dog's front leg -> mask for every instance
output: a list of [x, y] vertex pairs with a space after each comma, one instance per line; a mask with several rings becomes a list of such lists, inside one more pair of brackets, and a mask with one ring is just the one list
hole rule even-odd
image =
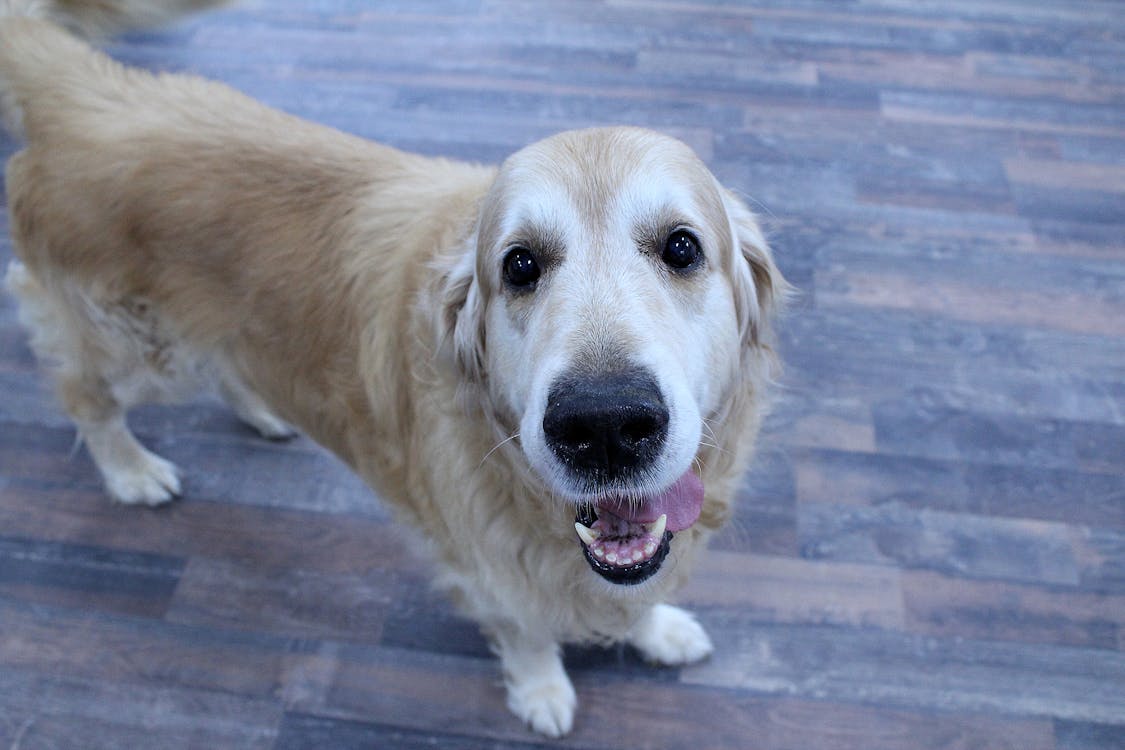
[[511, 711], [538, 732], [551, 737], [560, 737], [570, 732], [577, 703], [576, 694], [562, 663], [560, 647], [556, 642], [514, 631], [497, 634], [494, 640], [496, 650], [501, 660], [507, 691], [507, 705]]

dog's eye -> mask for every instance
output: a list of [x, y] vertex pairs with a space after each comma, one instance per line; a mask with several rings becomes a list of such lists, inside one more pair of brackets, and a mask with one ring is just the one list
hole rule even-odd
[[686, 230], [681, 229], [673, 232], [667, 238], [661, 258], [666, 265], [678, 270], [685, 270], [697, 265], [701, 258], [702, 254], [697, 238], [691, 233]]
[[503, 261], [503, 274], [507, 283], [516, 288], [524, 289], [533, 287], [540, 277], [540, 268], [531, 252], [524, 247], [515, 247], [508, 252]]

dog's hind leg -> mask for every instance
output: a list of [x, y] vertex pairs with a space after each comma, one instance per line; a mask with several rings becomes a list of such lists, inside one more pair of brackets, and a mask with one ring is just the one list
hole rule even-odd
[[74, 420], [87, 447], [104, 480], [107, 491], [114, 499], [126, 504], [160, 505], [178, 496], [181, 491], [179, 472], [174, 464], [147, 450], [139, 443], [126, 424], [124, 410], [112, 397], [106, 384], [80, 377], [62, 377], [59, 382], [59, 390], [66, 408]]
[[158, 505], [169, 501], [181, 492], [178, 471], [173, 464], [145, 449], [132, 434], [125, 422], [125, 410], [129, 405], [121, 402], [108, 373], [119, 373], [129, 365], [116, 360], [133, 358], [136, 347], [126, 332], [105, 330], [113, 326], [99, 325], [90, 319], [95, 313], [93, 305], [65, 301], [49, 291], [19, 262], [11, 262], [6, 278], [7, 286], [19, 302], [20, 320], [29, 332], [32, 347], [41, 363], [52, 367], [58, 394], [65, 409], [75, 423], [104, 481], [107, 491], [114, 499], [127, 504]]
[[297, 432], [283, 420], [276, 416], [260, 396], [247, 386], [234, 374], [222, 370], [219, 376], [219, 387], [220, 393], [225, 401], [242, 421], [257, 431], [262, 437], [272, 440], [285, 440], [295, 436]]

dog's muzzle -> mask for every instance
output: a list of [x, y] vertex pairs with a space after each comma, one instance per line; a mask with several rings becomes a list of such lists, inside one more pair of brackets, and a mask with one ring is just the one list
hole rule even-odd
[[576, 483], [595, 499], [579, 506], [575, 526], [587, 562], [596, 573], [612, 583], [626, 585], [644, 582], [658, 571], [669, 552], [673, 533], [692, 525], [700, 513], [703, 496], [702, 483], [694, 472], [688, 471], [670, 487], [656, 494], [640, 495], [630, 486], [645, 476], [662, 453], [669, 430], [669, 412], [655, 377], [642, 369], [633, 369], [595, 376], [563, 377], [550, 389], [542, 426], [548, 447]]

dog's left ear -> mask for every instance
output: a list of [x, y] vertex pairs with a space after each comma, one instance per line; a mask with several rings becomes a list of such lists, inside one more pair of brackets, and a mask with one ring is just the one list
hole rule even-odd
[[484, 307], [475, 271], [476, 259], [475, 244], [468, 241], [445, 272], [442, 285], [440, 314], [437, 321], [439, 345], [450, 353], [458, 370], [467, 381], [481, 383], [485, 367], [485, 330]]
[[730, 221], [735, 250], [733, 278], [736, 311], [744, 348], [770, 344], [769, 338], [772, 320], [779, 307], [792, 292], [792, 288], [783, 277], [775, 263], [767, 242], [756, 218], [746, 205], [730, 191], [722, 188], [722, 198]]

